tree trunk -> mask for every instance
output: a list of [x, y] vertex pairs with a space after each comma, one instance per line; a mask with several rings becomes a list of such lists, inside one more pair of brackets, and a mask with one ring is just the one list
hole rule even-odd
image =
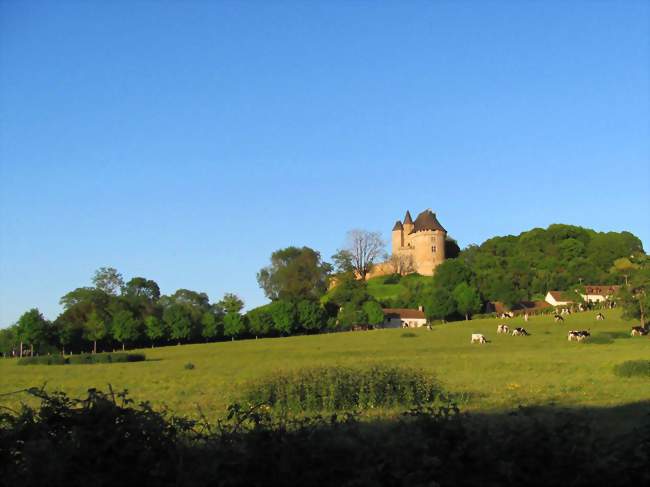
[[20, 344], [19, 356], [22, 358], [23, 354], [23, 343], [21, 339]]
[[32, 358], [34, 355], [34, 345], [32, 344], [30, 344], [30, 354]]
[[62, 349], [62, 356], [65, 356], [65, 347], [63, 344]]
[[96, 344], [96, 340], [94, 340], [93, 347], [93, 353], [96, 354], [96, 348], [97, 350]]
[[122, 351], [126, 350], [125, 349], [125, 344], [123, 341], [122, 346]]
[[467, 313], [465, 315], [465, 319], [468, 320], [469, 320], [469, 317]]

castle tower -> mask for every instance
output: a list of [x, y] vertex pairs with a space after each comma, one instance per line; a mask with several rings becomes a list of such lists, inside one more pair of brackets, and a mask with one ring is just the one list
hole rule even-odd
[[407, 242], [406, 237], [408, 235], [413, 231], [414, 225], [412, 218], [409, 211], [407, 210], [406, 214], [405, 214], [403, 226], [403, 231], [404, 239], [403, 246], [407, 246]]
[[404, 244], [404, 229], [402, 224], [399, 219], [395, 224], [392, 231], [391, 236], [392, 246], [392, 254], [398, 254], [400, 249]]
[[445, 260], [445, 249], [446, 231], [438, 221], [436, 215], [429, 208], [419, 214], [416, 219], [410, 226], [411, 230], [407, 232], [407, 226], [405, 220], [403, 233], [405, 246], [413, 249], [413, 259], [416, 272], [423, 275], [433, 275], [436, 266]]

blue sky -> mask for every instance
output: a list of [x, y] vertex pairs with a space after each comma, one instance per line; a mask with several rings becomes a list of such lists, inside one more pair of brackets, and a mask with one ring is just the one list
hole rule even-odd
[[75, 287], [88, 285], [96, 267], [113, 265], [127, 277], [142, 276], [156, 280], [165, 294], [182, 287], [206, 292], [215, 301], [226, 291], [241, 294], [249, 308], [266, 302], [254, 276], [276, 248], [308, 244], [328, 258], [344, 243], [346, 231], [356, 227], [388, 233], [407, 208], [414, 214], [430, 206], [460, 246], [555, 223], [577, 224], [603, 231], [630, 230], [650, 246], [650, 35], [648, 2], [374, 2], [366, 1], [116, 2], [0, 2], [0, 327], [12, 324], [24, 310], [37, 305], [52, 320], [59, 311], [58, 298]]

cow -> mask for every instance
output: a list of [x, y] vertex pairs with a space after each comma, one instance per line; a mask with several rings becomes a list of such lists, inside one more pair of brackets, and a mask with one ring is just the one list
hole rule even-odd
[[581, 342], [587, 340], [591, 335], [589, 331], [587, 330], [580, 330], [582, 331], [575, 330], [571, 330], [568, 334], [568, 341], [576, 341]]
[[561, 315], [555, 314], [554, 316], [554, 320], [556, 323], [565, 321], [564, 320], [564, 319]]
[[641, 326], [636, 326], [631, 328], [631, 336], [644, 336], [648, 334], [648, 330], [645, 328]]
[[603, 321], [605, 318], [603, 314], [602, 313], [598, 313], [596, 316], [596, 320], [601, 321]]
[[487, 343], [487, 340], [485, 336], [481, 334], [472, 334], [471, 339], [471, 343], [478, 343], [483, 344]]
[[515, 336], [529, 336], [529, 334], [525, 329], [521, 327], [517, 327], [512, 331], [512, 335]]
[[497, 335], [498, 334], [504, 333], [507, 334], [509, 333], [509, 329], [508, 325], [504, 324], [500, 324], [502, 325], [498, 325], [497, 331]]

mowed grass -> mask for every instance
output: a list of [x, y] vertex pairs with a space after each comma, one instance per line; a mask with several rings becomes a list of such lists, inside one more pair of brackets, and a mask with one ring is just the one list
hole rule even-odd
[[[409, 330], [414, 336], [405, 338], [401, 329], [381, 330], [164, 347], [144, 350], [148, 361], [138, 363], [49, 366], [17, 366], [15, 360], [0, 360], [0, 394], [29, 387], [39, 387], [46, 383], [46, 390], [61, 390], [73, 396], [83, 396], [89, 387], [107, 390], [110, 383], [115, 391], [128, 389], [131, 397], [139, 401], [149, 400], [156, 408], [166, 406], [176, 413], [195, 416], [200, 410], [209, 418], [223, 416], [227, 405], [241, 397], [246, 384], [271, 372], [329, 365], [361, 366], [378, 363], [419, 368], [434, 374], [446, 389], [458, 397], [462, 410], [488, 412], [507, 411], [521, 406], [579, 406], [612, 407], [650, 400], [650, 383], [645, 377], [623, 378], [615, 375], [614, 366], [625, 361], [650, 359], [650, 337], [629, 337], [631, 323], [622, 321], [617, 311], [607, 311], [605, 322], [595, 321], [595, 311], [570, 315], [563, 324], [554, 324], [551, 317], [534, 317], [526, 325], [521, 318], [506, 321], [510, 327], [525, 326], [532, 336], [516, 337], [495, 334], [497, 326], [503, 320], [485, 319], [439, 325], [431, 331], [425, 329]], [[592, 343], [567, 342], [568, 329], [592, 329]], [[27, 397], [23, 395], [0, 396], [0, 405], [12, 407]], [[471, 333], [483, 333], [491, 342], [484, 345], [470, 344]], [[191, 371], [184, 367], [189, 361], [196, 366]]]

